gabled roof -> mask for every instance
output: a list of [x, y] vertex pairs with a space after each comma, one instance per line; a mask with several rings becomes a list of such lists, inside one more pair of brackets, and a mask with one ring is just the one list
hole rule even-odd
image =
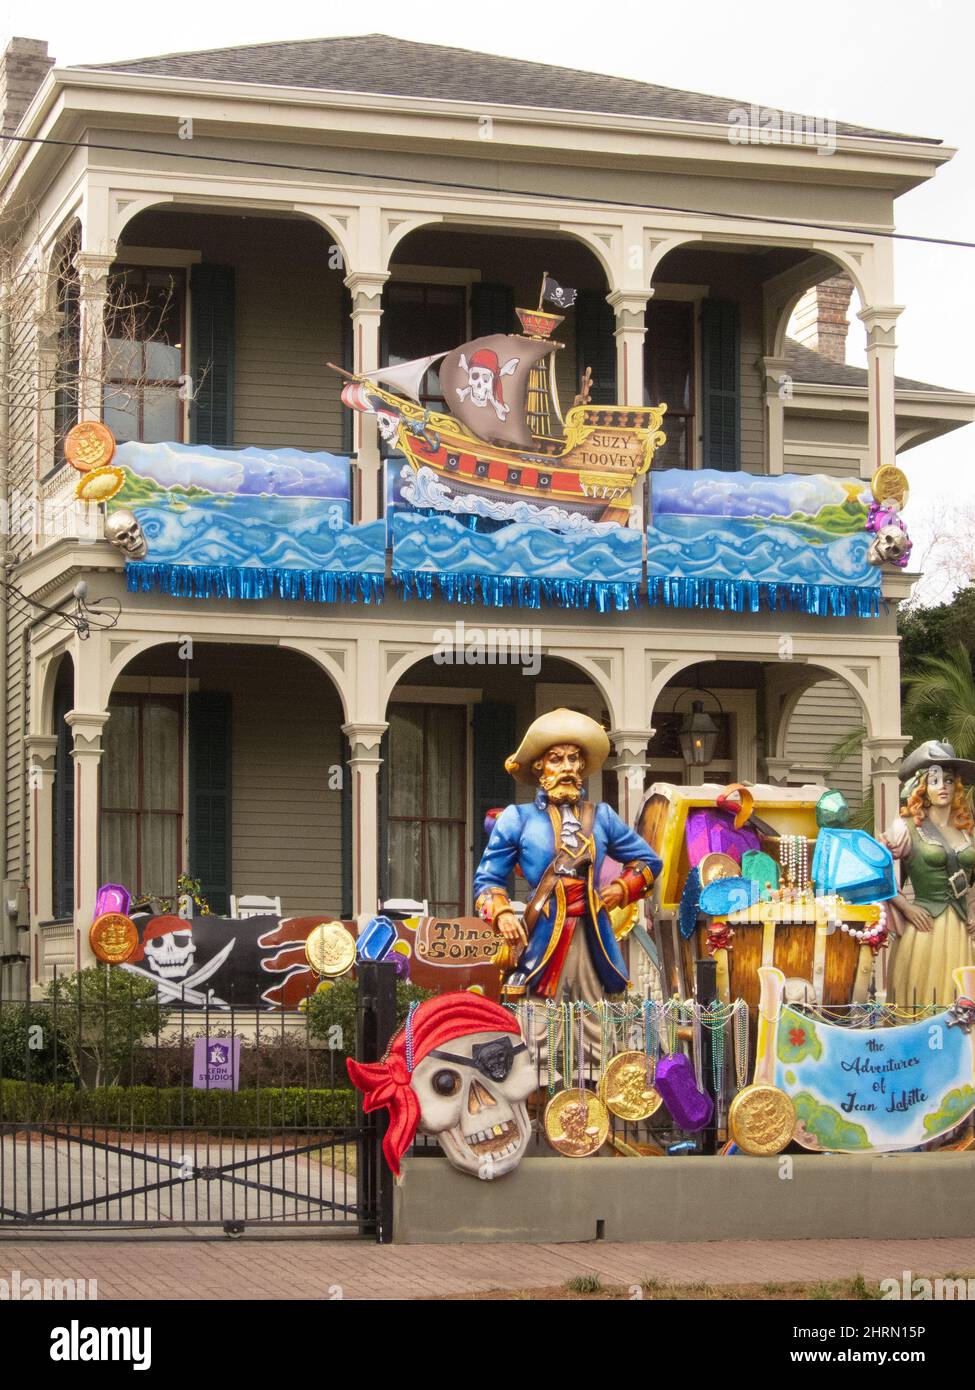
[[[795, 381], [801, 384], [849, 386], [866, 388], [868, 376], [866, 369], [843, 363], [837, 363], [821, 354], [806, 347], [788, 337], [785, 346], [785, 357]], [[895, 388], [899, 390], [935, 392], [954, 395], [960, 393], [955, 389], [895, 376]]]
[[[380, 34], [279, 42], [163, 55], [110, 63], [78, 65], [88, 69], [382, 95], [657, 118], [666, 120], [727, 124], [733, 108], [751, 109], [752, 102], [663, 87], [633, 80], [444, 46], [414, 42]], [[837, 122], [836, 134], [937, 144], [941, 142]]]

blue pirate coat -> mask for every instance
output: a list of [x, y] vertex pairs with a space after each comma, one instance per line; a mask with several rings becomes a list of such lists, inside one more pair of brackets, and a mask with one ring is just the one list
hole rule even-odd
[[[592, 853], [586, 876], [589, 910], [585, 923], [586, 943], [599, 977], [608, 994], [621, 993], [628, 985], [627, 971], [607, 912], [597, 899], [595, 886], [607, 855], [626, 866], [647, 870], [650, 884], [663, 864], [654, 850], [605, 803], [596, 803], [592, 826]], [[497, 819], [473, 880], [476, 898], [492, 890], [505, 895], [507, 881], [516, 865], [522, 871], [531, 896], [552, 862], [558, 849], [549, 800], [541, 790], [532, 803], [508, 805]], [[531, 990], [557, 945], [566, 919], [564, 886], [558, 881], [542, 907], [519, 965]], [[581, 814], [581, 802], [574, 809]]]

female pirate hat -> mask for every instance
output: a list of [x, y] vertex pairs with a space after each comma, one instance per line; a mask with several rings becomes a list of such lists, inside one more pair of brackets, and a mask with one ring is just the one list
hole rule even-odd
[[556, 745], [573, 744], [580, 748], [585, 759], [587, 776], [599, 771], [609, 755], [610, 747], [608, 736], [602, 726], [590, 717], [574, 710], [559, 708], [537, 718], [527, 730], [518, 748], [505, 762], [505, 769], [520, 783], [531, 784], [537, 781], [531, 765], [550, 748]]
[[957, 756], [952, 745], [946, 741], [928, 740], [910, 753], [904, 761], [900, 769], [899, 776], [903, 783], [919, 772], [936, 765], [954, 767], [959, 774], [970, 781], [975, 781], [975, 761]]

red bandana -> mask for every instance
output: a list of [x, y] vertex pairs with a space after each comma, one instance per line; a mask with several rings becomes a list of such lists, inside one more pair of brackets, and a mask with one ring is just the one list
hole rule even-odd
[[[354, 1085], [364, 1093], [363, 1108], [367, 1113], [385, 1107], [389, 1112], [389, 1123], [383, 1141], [383, 1150], [390, 1169], [398, 1176], [402, 1157], [412, 1143], [420, 1120], [419, 1100], [411, 1084], [412, 1073], [407, 1067], [406, 1026], [394, 1035], [384, 1061], [377, 1063], [362, 1063], [347, 1058], [348, 1073]], [[413, 1067], [433, 1050], [454, 1039], [467, 1034], [490, 1031], [520, 1034], [519, 1024], [508, 1010], [478, 994], [467, 992], [456, 992], [426, 1000], [415, 1010], [410, 1021]]]

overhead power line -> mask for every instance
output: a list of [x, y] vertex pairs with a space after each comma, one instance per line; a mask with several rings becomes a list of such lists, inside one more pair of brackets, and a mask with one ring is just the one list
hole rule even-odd
[[711, 209], [637, 202], [586, 195], [582, 198], [572, 195], [428, 178], [395, 173], [388, 174], [225, 155], [197, 153], [183, 149], [163, 150], [155, 148], [4, 134], [0, 137], [3, 141], [169, 158], [347, 178], [426, 187], [459, 192], [473, 192], [529, 199], [534, 203], [581, 203], [642, 211], [715, 218], [726, 221], [753, 222], [923, 244], [975, 249], [975, 242], [954, 238], [926, 236], [882, 229], [869, 231], [845, 224]]

